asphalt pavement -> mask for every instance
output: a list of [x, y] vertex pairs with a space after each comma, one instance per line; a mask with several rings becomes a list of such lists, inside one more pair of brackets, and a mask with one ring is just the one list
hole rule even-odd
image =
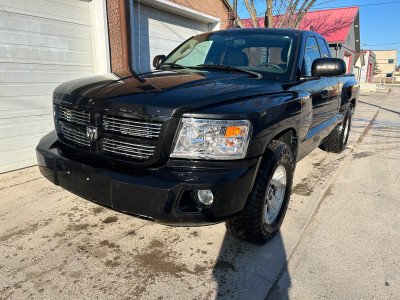
[[398, 299], [400, 294], [400, 222], [398, 197], [400, 190], [400, 87], [393, 86], [389, 94], [364, 94], [360, 96], [347, 149], [341, 154], [327, 153], [317, 149], [297, 164], [291, 201], [280, 233], [265, 246], [256, 246], [237, 240], [227, 233], [224, 224], [201, 227], [170, 227], [139, 219], [98, 206], [53, 185], [41, 176], [36, 166], [0, 175], [0, 299], [320, 299]]

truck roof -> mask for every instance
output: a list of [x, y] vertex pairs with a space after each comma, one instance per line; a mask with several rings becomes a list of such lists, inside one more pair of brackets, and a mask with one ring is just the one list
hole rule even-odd
[[316, 36], [323, 37], [324, 39], [324, 37], [316, 32], [296, 29], [286, 28], [239, 28], [235, 29], [229, 29], [217, 31], [215, 32], [223, 32], [227, 34], [231, 32], [239, 31], [242, 32], [254, 33], [258, 32], [258, 33], [262, 32], [269, 33], [267, 32], [272, 32], [276, 33], [278, 32], [282, 34], [295, 34], [301, 36], [305, 34], [312, 34]]

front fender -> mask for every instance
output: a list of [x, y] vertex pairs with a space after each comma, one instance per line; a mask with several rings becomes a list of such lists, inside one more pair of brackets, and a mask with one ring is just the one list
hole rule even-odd
[[[266, 122], [259, 124], [259, 134], [255, 136], [252, 143], [259, 145], [255, 148], [258, 150], [255, 154], [260, 155], [264, 154], [270, 142], [280, 136], [284, 133], [290, 130], [293, 132], [294, 137], [300, 140], [304, 137], [311, 124], [312, 118], [312, 104], [310, 100], [310, 94], [301, 92], [302, 93], [296, 93], [297, 96], [277, 106], [269, 108], [266, 112], [267, 119], [265, 118]], [[298, 153], [298, 142], [297, 145], [296, 153]]]
[[355, 80], [354, 76], [348, 76], [344, 77], [341, 77], [340, 80], [342, 82], [341, 95], [341, 99], [340, 110], [339, 112], [343, 114], [346, 110], [350, 102], [353, 100], [355, 101], [355, 105], [357, 104], [357, 100], [359, 96], [360, 84]]

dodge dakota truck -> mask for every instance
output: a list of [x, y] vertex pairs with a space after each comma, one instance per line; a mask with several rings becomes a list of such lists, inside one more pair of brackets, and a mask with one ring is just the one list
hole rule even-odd
[[201, 34], [191, 38], [181, 44], [167, 56], [157, 55], [152, 62], [155, 70], [122, 78], [112, 74], [90, 77], [67, 82], [54, 89], [53, 100], [55, 130], [42, 138], [36, 149], [40, 171], [47, 179], [73, 193], [101, 205], [136, 216], [171, 225], [203, 225], [226, 221], [227, 228], [234, 236], [256, 244], [264, 244], [276, 234], [282, 222], [288, 206], [296, 163], [317, 147], [330, 152], [340, 153], [345, 149], [359, 92], [359, 85], [353, 75], [346, 74], [347, 68], [343, 59], [333, 58], [325, 38], [315, 32], [286, 29], [262, 29], [226, 30]]

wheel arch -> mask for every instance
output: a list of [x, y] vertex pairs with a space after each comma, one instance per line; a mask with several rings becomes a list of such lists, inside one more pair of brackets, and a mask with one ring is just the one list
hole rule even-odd
[[271, 142], [275, 140], [281, 141], [289, 146], [295, 159], [297, 159], [298, 149], [298, 138], [296, 130], [293, 128], [288, 128], [276, 134], [275, 134], [273, 138], [266, 144], [265, 149], [266, 150]]

